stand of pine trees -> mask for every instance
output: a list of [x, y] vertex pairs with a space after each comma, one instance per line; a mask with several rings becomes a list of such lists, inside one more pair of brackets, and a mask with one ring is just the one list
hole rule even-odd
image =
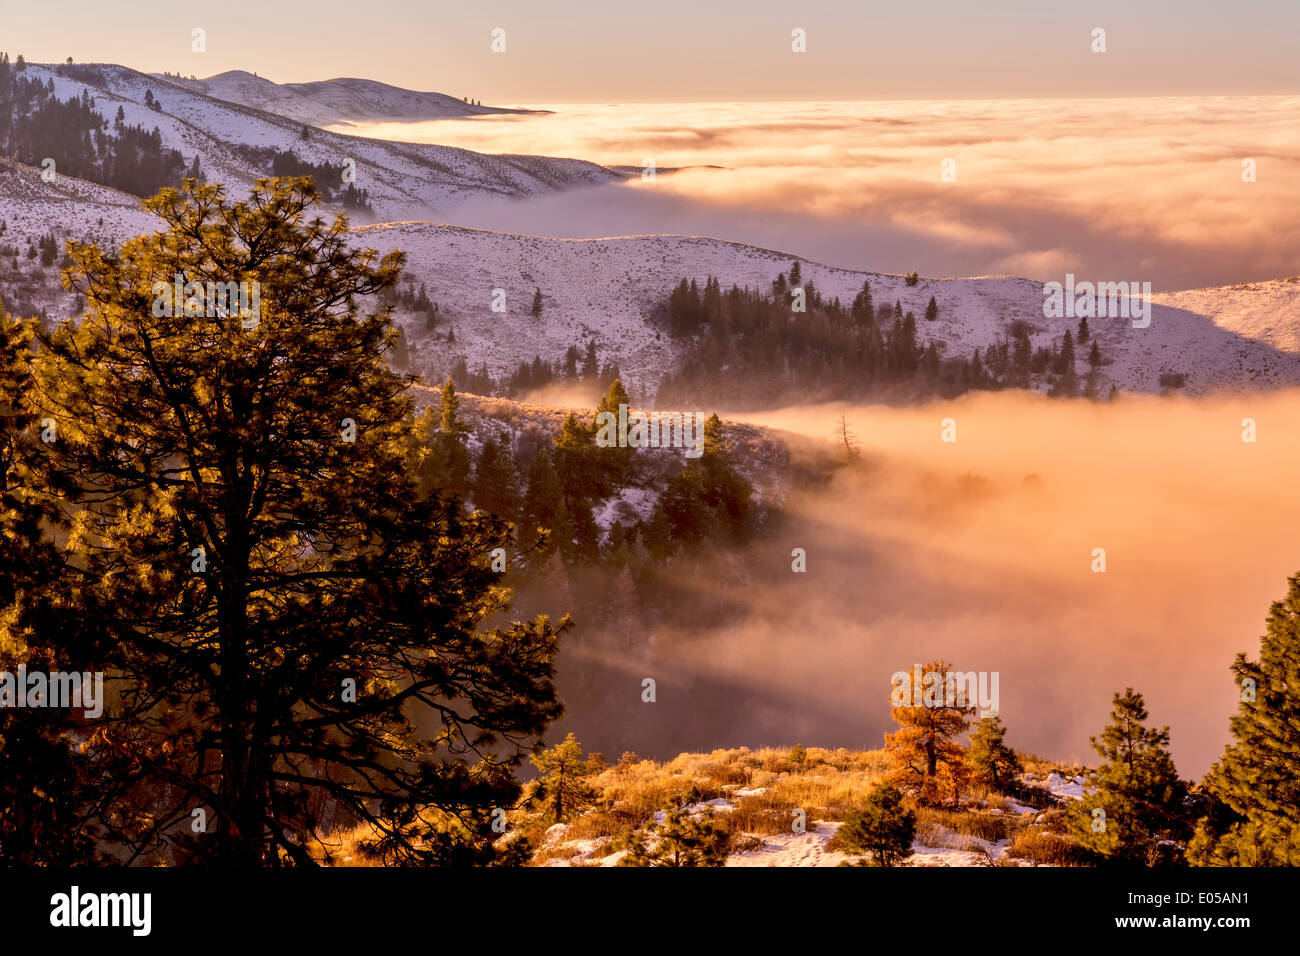
[[96, 109], [96, 100], [84, 91], [82, 97], [61, 101], [56, 97], [52, 80], [46, 85], [28, 76], [22, 64], [11, 64], [8, 55], [0, 52], [0, 155], [15, 156], [25, 165], [40, 166], [47, 157], [55, 160], [57, 173], [116, 188], [139, 197], [150, 196], [165, 186], [178, 185], [188, 169], [180, 152], [163, 147], [159, 130], [127, 125], [120, 107], [112, 123]]
[[[1073, 343], [1068, 330], [1059, 344], [1033, 352], [1025, 323], [1013, 323], [1011, 337], [967, 358], [941, 359], [934, 345], [919, 345], [916, 316], [900, 303], [875, 303], [868, 281], [848, 305], [823, 297], [812, 281], [803, 282], [797, 262], [788, 275], [780, 273], [767, 290], [732, 287], [724, 293], [716, 277], [707, 278], [702, 289], [695, 279], [682, 279], [657, 312], [661, 321], [678, 346], [677, 370], [664, 378], [656, 398], [664, 405], [725, 404], [729, 407], [761, 408], [818, 400], [858, 400], [916, 401], [938, 396], [950, 398], [971, 390], [1030, 386], [1034, 376], [1047, 381], [1052, 396], [1071, 397], [1079, 394]], [[925, 320], [937, 321], [941, 309], [932, 295], [924, 308]], [[1099, 351], [1090, 378], [1094, 398], [1098, 387], [1096, 370], [1102, 361]], [[796, 290], [802, 290], [804, 311], [795, 312]]]

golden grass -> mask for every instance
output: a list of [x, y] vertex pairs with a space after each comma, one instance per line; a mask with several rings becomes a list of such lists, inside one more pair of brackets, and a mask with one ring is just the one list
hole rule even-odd
[[1007, 858], [1026, 859], [1042, 865], [1063, 866], [1087, 866], [1090, 862], [1086, 853], [1069, 837], [1038, 826], [1030, 826], [1017, 831], [1013, 837], [1007, 851]]
[[[865, 799], [866, 792], [882, 778], [887, 763], [882, 752], [807, 748], [803, 761], [792, 758], [789, 750], [736, 748], [704, 754], [683, 754], [663, 764], [648, 760], [622, 762], [587, 780], [601, 796], [594, 808], [571, 822], [563, 840], [610, 839], [615, 846], [635, 829], [644, 826], [656, 811], [669, 807], [723, 798], [736, 805], [734, 810], [717, 814], [716, 820], [730, 835], [790, 833], [796, 808], [804, 811], [807, 827], [817, 820], [840, 820]], [[737, 791], [760, 789], [767, 792], [737, 796]]]

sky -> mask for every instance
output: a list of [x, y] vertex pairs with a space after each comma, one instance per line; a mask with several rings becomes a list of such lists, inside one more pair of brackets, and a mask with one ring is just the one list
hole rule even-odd
[[[775, 0], [658, 0], [654, 3], [393, 0], [365, 6], [352, 0], [207, 0], [133, 0], [125, 4], [88, 0], [0, 0], [0, 47], [33, 61], [114, 62], [148, 72], [167, 71], [202, 77], [239, 68], [285, 83], [358, 75], [413, 89], [440, 91], [497, 105], [561, 102], [1108, 96], [1300, 92], [1300, 4], [1293, 0], [1026, 0], [915, 0], [889, 4], [844, 0], [809, 0], [797, 4]], [[791, 52], [792, 29], [806, 30], [806, 53]], [[1106, 53], [1091, 52], [1093, 29], [1106, 29]], [[505, 29], [505, 52], [491, 52], [491, 30]], [[206, 52], [192, 52], [192, 30], [205, 30]]]

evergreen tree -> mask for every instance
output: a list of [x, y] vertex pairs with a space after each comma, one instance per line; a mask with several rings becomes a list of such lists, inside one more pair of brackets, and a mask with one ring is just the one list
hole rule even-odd
[[715, 822], [712, 807], [701, 813], [692, 814], [682, 807], [667, 810], [663, 821], [650, 824], [647, 828], [648, 841], [640, 834], [634, 834], [628, 839], [627, 854], [619, 862], [618, 866], [655, 867], [724, 867], [729, 851], [730, 839], [726, 831]]
[[897, 732], [885, 735], [886, 753], [892, 765], [886, 781], [914, 793], [918, 802], [924, 804], [949, 802], [957, 799], [968, 778], [964, 752], [956, 738], [966, 731], [974, 705], [957, 699], [956, 679], [946, 661], [938, 660], [921, 665], [921, 687], [914, 687], [916, 671], [909, 671], [905, 680], [891, 691], [891, 718], [901, 726]]
[[967, 753], [967, 761], [973, 778], [1000, 792], [1006, 792], [1014, 786], [1021, 769], [1019, 757], [1013, 750], [1005, 745], [1006, 727], [997, 714], [980, 719], [976, 732], [971, 736], [971, 744]]
[[631, 406], [631, 400], [621, 380], [616, 378], [610, 386], [606, 395], [602, 397], [597, 406], [597, 414], [606, 411], [613, 412], [617, 417], [619, 405]]
[[1222, 821], [1202, 820], [1188, 853], [1192, 862], [1201, 865], [1266, 866], [1300, 866], [1300, 573], [1288, 579], [1287, 596], [1271, 606], [1257, 662], [1239, 653], [1232, 667], [1241, 699], [1231, 722], [1232, 740], [1207, 775], [1205, 785], [1213, 797], [1227, 808]]
[[556, 823], [562, 823], [586, 809], [593, 801], [595, 793], [585, 779], [596, 769], [585, 756], [574, 734], [570, 731], [562, 743], [529, 758], [541, 775], [534, 789], [533, 798], [545, 802], [549, 819]]
[[537, 288], [532, 302], [531, 313], [533, 317], [541, 317], [543, 309], [543, 298], [539, 288]]
[[1103, 762], [1089, 774], [1085, 797], [1074, 805], [1069, 822], [1071, 832], [1083, 847], [1107, 859], [1147, 864], [1159, 862], [1162, 841], [1180, 839], [1186, 828], [1181, 804], [1187, 788], [1178, 778], [1169, 749], [1169, 730], [1144, 727], [1148, 716], [1142, 695], [1127, 687], [1125, 694], [1114, 694], [1111, 721], [1100, 737], [1091, 738], [1092, 746]]
[[853, 852], [868, 855], [875, 866], [885, 867], [896, 866], [911, 855], [916, 823], [915, 814], [904, 806], [902, 793], [892, 785], [880, 784], [869, 793], [863, 809], [849, 812], [836, 838]]
[[542, 528], [548, 532], [537, 558], [544, 559], [559, 545], [570, 547], [573, 533], [564, 498], [563, 485], [549, 453], [544, 449], [536, 457], [530, 467], [527, 488], [522, 508], [521, 525], [521, 542], [530, 546], [540, 540], [536, 533]]
[[931, 296], [926, 308], [925, 315], [926, 320], [931, 322], [937, 320], [938, 314], [938, 309], [936, 300], [934, 296]]
[[446, 497], [462, 498], [469, 493], [471, 460], [467, 442], [468, 430], [459, 415], [460, 400], [452, 380], [449, 376], [441, 386], [436, 427], [433, 423], [433, 410], [429, 408], [419, 421], [422, 439], [427, 446], [419, 467], [420, 486], [422, 493], [435, 492]]
[[1090, 336], [1090, 332], [1086, 316], [1080, 318], [1077, 330], [1077, 342], [1081, 345], [1087, 342]]
[[[326, 813], [370, 826], [367, 851], [388, 864], [484, 861], [492, 857], [491, 810], [512, 804], [520, 790], [512, 772], [560, 712], [553, 681], [558, 629], [542, 618], [485, 631], [481, 623], [507, 613], [509, 594], [482, 556], [505, 540], [494, 523], [460, 515], [417, 492], [406, 458], [411, 439], [409, 394], [382, 358], [393, 333], [387, 309], [360, 310], [395, 283], [402, 257], [353, 248], [343, 220], [330, 224], [311, 214], [319, 195], [308, 182], [262, 181], [249, 201], [229, 202], [219, 186], [191, 183], [146, 202], [166, 231], [130, 241], [112, 258], [92, 245], [74, 245], [67, 284], [88, 301], [87, 315], [50, 335], [35, 365], [36, 403], [60, 426], [34, 487], [81, 530], [60, 541], [63, 562], [79, 580], [59, 598], [103, 633], [94, 663], [115, 682], [106, 712], [77, 758], [96, 790], [85, 811], [127, 858], [259, 865], [308, 864]], [[198, 280], [259, 282], [262, 314], [253, 330], [231, 317], [154, 316], [152, 287], [179, 274]], [[195, 808], [207, 808], [209, 829], [193, 836], [188, 825]]]
[[518, 471], [508, 452], [495, 438], [490, 437], [484, 442], [476, 464], [473, 488], [474, 506], [513, 523], [517, 522], [521, 499], [520, 480]]

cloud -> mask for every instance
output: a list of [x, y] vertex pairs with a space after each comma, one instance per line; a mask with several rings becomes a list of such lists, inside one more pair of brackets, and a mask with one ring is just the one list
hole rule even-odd
[[[1300, 500], [1294, 493], [1300, 446], [1290, 439], [1300, 418], [1300, 390], [1247, 397], [1197, 400], [1128, 397], [1111, 404], [1057, 401], [1023, 393], [984, 393], [910, 409], [831, 404], [736, 416], [786, 430], [796, 446], [829, 448], [828, 437], [841, 412], [863, 443], [862, 465], [838, 470], [830, 482], [792, 493], [783, 520], [737, 558], [681, 562], [657, 571], [656, 599], [644, 602], [641, 623], [651, 636], [628, 648], [603, 624], [592, 625], [561, 665], [571, 726], [591, 748], [657, 754], [746, 744], [878, 747], [888, 729], [890, 676], [916, 663], [944, 656], [957, 670], [998, 671], [1002, 711], [1013, 746], [1051, 759], [1096, 762], [1088, 742], [1108, 720], [1112, 694], [1131, 686], [1144, 694], [1155, 726], [1170, 725], [1173, 752], [1182, 776], [1197, 779], [1222, 752], [1239, 693], [1229, 668], [1238, 651], [1256, 660], [1267, 613], [1300, 565], [1293, 529], [1300, 524]], [[635, 692], [645, 675], [659, 681], [659, 704], [641, 706]], [[791, 572], [791, 549], [806, 549], [807, 573]], [[943, 418], [956, 420], [956, 443], [939, 440]], [[1242, 442], [1241, 421], [1256, 420], [1258, 442]], [[1106, 571], [1093, 572], [1095, 548], [1105, 549]]]
[[[702, 234], [765, 246], [845, 267], [943, 276], [1019, 272], [1040, 282], [1059, 278], [1063, 267], [1094, 278], [1150, 280], [1158, 291], [1281, 277], [1300, 272], [1300, 224], [1290, 212], [1300, 199], [1300, 132], [1293, 123], [1300, 96], [1202, 98], [804, 103], [554, 105], [555, 115], [379, 125], [362, 130], [368, 135], [442, 143], [491, 152], [575, 156], [610, 165], [696, 167], [570, 196], [513, 202], [475, 201], [439, 215], [458, 224], [573, 238], [652, 233]], [[1241, 182], [1241, 161], [1256, 159], [1257, 182]], [[941, 182], [941, 163], [955, 161], [956, 182]]]

